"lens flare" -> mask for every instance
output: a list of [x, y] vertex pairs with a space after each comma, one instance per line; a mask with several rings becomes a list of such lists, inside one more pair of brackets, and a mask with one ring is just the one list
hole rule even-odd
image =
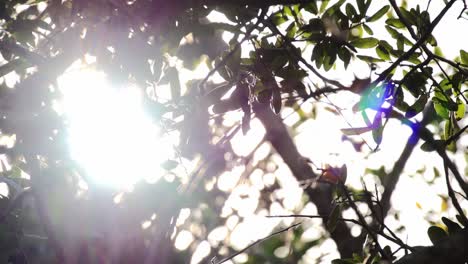
[[156, 180], [165, 173], [159, 165], [171, 155], [173, 149], [170, 142], [160, 139], [161, 131], [145, 114], [141, 105], [142, 95], [141, 90], [133, 87], [114, 89], [109, 86], [103, 73], [91, 70], [79, 70], [64, 74], [58, 80], [59, 88], [63, 95], [63, 112], [68, 124], [68, 141], [72, 158], [82, 165], [94, 183], [108, 185], [120, 188], [129, 187], [140, 179]]

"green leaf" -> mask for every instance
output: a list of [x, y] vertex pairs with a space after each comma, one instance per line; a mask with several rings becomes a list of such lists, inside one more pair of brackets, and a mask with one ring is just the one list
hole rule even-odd
[[370, 56], [361, 55], [357, 55], [358, 58], [366, 62], [371, 63], [382, 62], [385, 61], [379, 58], [375, 58]]
[[342, 46], [338, 51], [338, 57], [343, 61], [345, 69], [347, 68], [350, 62], [351, 57], [351, 53], [346, 47]]
[[458, 97], [456, 100], [457, 106], [457, 111], [454, 113], [456, 120], [461, 120], [465, 115], [466, 107], [463, 101]]
[[368, 48], [372, 48], [378, 45], [379, 41], [378, 39], [371, 37], [367, 38], [363, 38], [357, 39], [351, 41], [350, 44], [357, 48], [365, 49]]
[[337, 51], [337, 49], [331, 45], [327, 45], [326, 51], [326, 55], [324, 57], [323, 62], [324, 70], [327, 71], [331, 69], [336, 59]]
[[401, 35], [398, 31], [393, 28], [389, 26], [385, 26], [386, 29], [389, 33], [392, 38], [396, 39]]
[[364, 17], [367, 11], [366, 8], [365, 1], [363, 0], [357, 0], [357, 2], [358, 8], [362, 17]]
[[465, 50], [460, 50], [460, 54], [461, 62], [466, 65], [468, 65], [468, 52], [464, 51]]
[[362, 24], [362, 25], [364, 29], [369, 35], [373, 35], [373, 31], [370, 27], [365, 24]]
[[401, 20], [394, 18], [390, 18], [385, 21], [386, 24], [399, 29], [405, 28], [405, 26]]
[[437, 226], [430, 226], [428, 230], [428, 235], [432, 243], [435, 245], [442, 240], [447, 237], [447, 233], [441, 228]]
[[366, 19], [367, 22], [372, 22], [376, 21], [381, 18], [381, 17], [387, 13], [390, 7], [389, 5], [386, 5], [379, 10], [373, 15]]
[[379, 44], [376, 48], [376, 52], [377, 54], [381, 59], [386, 61], [390, 60], [390, 54], [389, 52], [383, 45]]
[[437, 98], [433, 98], [433, 103], [434, 107], [435, 110], [437, 114], [441, 117], [445, 119], [449, 119], [449, 112], [445, 106], [438, 100], [434, 100]]
[[295, 35], [297, 31], [296, 23], [294, 22], [292, 22], [288, 27], [286, 30], [286, 37], [289, 38], [293, 38]]
[[325, 53], [324, 51], [326, 47], [322, 44], [317, 44], [314, 48], [312, 54], [311, 60], [316, 62], [315, 63], [317, 68], [320, 68], [323, 62], [324, 53]]
[[320, 7], [320, 13], [324, 12], [327, 6], [328, 6], [329, 0], [325, 0], [323, 1], [322, 2], [322, 3]]
[[357, 12], [353, 5], [349, 3], [347, 3], [345, 8], [346, 14], [351, 20], [354, 16], [357, 16]]
[[313, 14], [318, 14], [318, 9], [316, 1], [310, 1], [309, 3], [304, 6], [304, 9], [309, 12]]
[[288, 18], [281, 13], [275, 13], [277, 14], [273, 15], [272, 20], [273, 23], [278, 26], [279, 25], [280, 25], [286, 22], [287, 20], [288, 22]]

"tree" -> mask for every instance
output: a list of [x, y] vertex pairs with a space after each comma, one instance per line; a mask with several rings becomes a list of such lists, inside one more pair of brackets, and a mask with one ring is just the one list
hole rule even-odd
[[[184, 263], [200, 254], [202, 260], [220, 264], [246, 252], [246, 263], [298, 263], [309, 249], [320, 246], [328, 236], [333, 240], [341, 257], [336, 263], [377, 263], [381, 261], [401, 263], [463, 263], [468, 261], [468, 220], [464, 212], [468, 185], [455, 157], [468, 154], [462, 140], [466, 127], [468, 53], [462, 49], [456, 58], [446, 58], [432, 33], [450, 9], [458, 8], [460, 22], [468, 15], [465, 1], [447, 0], [439, 11], [418, 4], [408, 8], [409, 3], [390, 0], [383, 5], [371, 0], [344, 1], [258, 0], [99, 1], [83, 0], [5, 0], [0, 3], [0, 50], [3, 60], [0, 67], [1, 85], [1, 134], [13, 144], [2, 146], [2, 181], [8, 185], [8, 195], [1, 197], [1, 263]], [[67, 141], [69, 127], [66, 118], [54, 109], [54, 103], [62, 98], [56, 79], [78, 60], [104, 73], [116, 89], [132, 84], [142, 90], [144, 110], [167, 133], [178, 133], [177, 152], [161, 165], [168, 173], [156, 183], [138, 182], [131, 192], [120, 192], [95, 183], [85, 168], [70, 156]], [[317, 166], [313, 157], [302, 156], [295, 139], [301, 125], [316, 120], [319, 108], [343, 116], [341, 105], [321, 106], [321, 99], [352, 97], [359, 98], [352, 111], [366, 124], [342, 129], [344, 144], [352, 144], [357, 152], [372, 156], [387, 138], [383, 136], [388, 124], [394, 119], [411, 128], [412, 133], [392, 168], [368, 169], [364, 174], [371, 175], [375, 186], [349, 186], [346, 167], [329, 164]], [[440, 221], [434, 221], [428, 231], [433, 246], [420, 247], [409, 245], [384, 220], [392, 212], [391, 198], [400, 178], [405, 177], [404, 168], [413, 152], [435, 152], [443, 163], [446, 192], [442, 197], [453, 206]], [[273, 221], [277, 230], [242, 249], [232, 245], [232, 226], [245, 219], [240, 207], [235, 211], [228, 206], [230, 199], [246, 200], [242, 205]], [[265, 131], [262, 140], [246, 155], [236, 153], [232, 138], [260, 126], [253, 121], [258, 120]], [[286, 191], [285, 182], [302, 187], [298, 206], [285, 215], [274, 215], [274, 208], [283, 202], [279, 193]], [[222, 189], [215, 185], [237, 165], [243, 165], [242, 179], [235, 180], [235, 185], [254, 186], [252, 175], [260, 175], [258, 189]], [[322, 220], [324, 235], [313, 241], [302, 241], [307, 225], [281, 226], [293, 220], [304, 221], [316, 218]], [[356, 77], [349, 84], [331, 76], [338, 68], [350, 72], [356, 63], [367, 64], [371, 75]], [[195, 240], [187, 250], [177, 251], [173, 241], [188, 229]], [[188, 83], [181, 82], [181, 70], [195, 70], [200, 64], [209, 67], [207, 76], [194, 76]], [[185, 160], [199, 160], [187, 178], [182, 169]], [[217, 23], [206, 17], [215, 10], [228, 19]], [[280, 179], [278, 167], [284, 162], [292, 177]], [[284, 121], [287, 111], [294, 113], [299, 121], [289, 126]], [[317, 214], [299, 214], [303, 208], [313, 203]], [[267, 146], [264, 158], [255, 158], [262, 146]], [[215, 230], [221, 232], [221, 238], [206, 240]], [[170, 99], [158, 95], [170, 87]], [[357, 137], [372, 134], [373, 143]], [[354, 218], [344, 217], [343, 211], [354, 212]], [[197, 245], [213, 253], [202, 255]], [[15, 76], [19, 79], [12, 85], [6, 80]], [[241, 113], [235, 121], [227, 113]], [[141, 228], [144, 221], [151, 224], [149, 228]], [[434, 168], [435, 177], [441, 178], [438, 169]], [[358, 236], [350, 231], [358, 226]], [[86, 56], [96, 59], [87, 63]]]

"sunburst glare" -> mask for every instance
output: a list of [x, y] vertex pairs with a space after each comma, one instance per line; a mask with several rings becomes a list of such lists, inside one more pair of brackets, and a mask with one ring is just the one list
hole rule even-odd
[[72, 158], [84, 168], [94, 183], [120, 188], [127, 188], [139, 180], [144, 179], [155, 181], [165, 173], [159, 165], [171, 155], [173, 149], [170, 143], [166, 140], [161, 139], [161, 131], [149, 118], [145, 113], [141, 104], [142, 98], [141, 90], [131, 87], [115, 89], [109, 85], [104, 74], [96, 71], [79, 69], [68, 72], [59, 78], [58, 82], [60, 90], [63, 94], [63, 112], [68, 122], [68, 140]]

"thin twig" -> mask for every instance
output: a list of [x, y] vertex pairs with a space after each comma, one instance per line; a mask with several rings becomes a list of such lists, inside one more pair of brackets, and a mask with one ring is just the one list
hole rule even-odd
[[258, 240], [239, 251], [223, 259], [218, 262], [215, 262], [215, 259], [212, 259], [211, 262], [213, 264], [220, 264], [232, 259], [237, 256], [243, 253], [252, 247], [274, 236], [289, 230], [290, 229], [294, 228], [302, 223], [297, 223], [290, 226], [288, 227], [273, 233], [266, 237]]
[[460, 223], [464, 226], [467, 226], [468, 224], [468, 220], [461, 207], [455, 194], [453, 189], [451, 185], [449, 176], [447, 163], [444, 160], [444, 170], [447, 188], [449, 197], [450, 197], [452, 202], [454, 206], [461, 218], [462, 223]]

